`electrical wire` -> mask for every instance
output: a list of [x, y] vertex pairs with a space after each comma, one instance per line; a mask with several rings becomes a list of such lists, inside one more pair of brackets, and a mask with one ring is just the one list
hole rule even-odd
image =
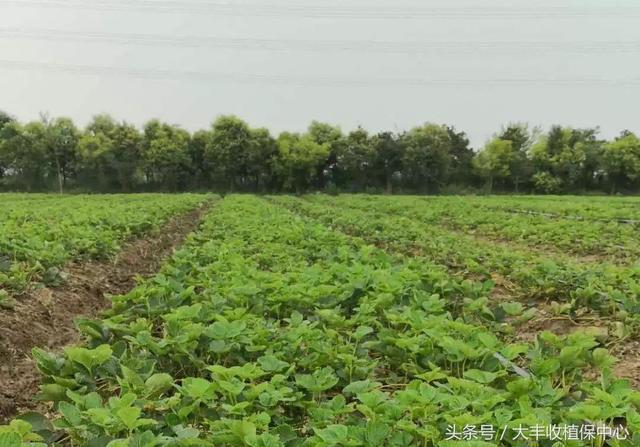
[[378, 86], [411, 87], [468, 86], [484, 86], [501, 87], [530, 85], [539, 86], [640, 86], [640, 78], [623, 78], [619, 79], [601, 78], [522, 78], [458, 79], [403, 77], [335, 76], [279, 75], [275, 74], [237, 73], [210, 72], [153, 68], [110, 67], [106, 66], [65, 64], [10, 60], [0, 60], [0, 69], [15, 71], [29, 71], [50, 73], [60, 73], [77, 75], [120, 76], [148, 79], [165, 80], [183, 80], [207, 82], [211, 81], [235, 84], [253, 84], [292, 85], [330, 87], [357, 87]]
[[339, 6], [321, 6], [309, 4], [239, 3], [205, 2], [201, 1], [149, 0], [108, 1], [104, 0], [87, 1], [75, 0], [0, 0], [0, 4], [19, 6], [85, 9], [103, 11], [132, 11], [161, 13], [208, 14], [231, 16], [326, 18], [333, 19], [446, 19], [450, 18], [465, 19], [500, 18], [545, 19], [561, 18], [563, 19], [616, 17], [622, 19], [637, 19], [640, 15], [640, 9], [636, 7], [563, 7], [555, 6], [534, 8], [530, 7], [518, 8], [475, 7], [471, 8], [420, 8], [376, 7], [362, 8]]
[[351, 51], [358, 52], [414, 54], [455, 52], [459, 53], [494, 52], [519, 53], [524, 51], [544, 53], [556, 51], [579, 53], [605, 52], [610, 53], [624, 53], [640, 51], [640, 41], [569, 41], [565, 42], [523, 41], [444, 41], [438, 42], [363, 40], [308, 40], [253, 38], [234, 38], [210, 36], [186, 35], [182, 36], [132, 33], [82, 32], [48, 29], [5, 28], [0, 28], [0, 39], [19, 39], [80, 42], [84, 43], [101, 42], [128, 45], [225, 48], [229, 49], [271, 51]]

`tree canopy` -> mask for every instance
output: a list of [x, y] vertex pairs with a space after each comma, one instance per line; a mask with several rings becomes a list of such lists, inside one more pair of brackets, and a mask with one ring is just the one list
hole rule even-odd
[[22, 124], [7, 113], [0, 111], [0, 188], [7, 190], [42, 191], [98, 191], [102, 192], [207, 190], [261, 192], [350, 191], [424, 193], [430, 194], [481, 191], [496, 192], [579, 193], [590, 191], [617, 193], [634, 193], [640, 189], [640, 139], [627, 130], [611, 141], [602, 139], [597, 128], [580, 129], [553, 125], [547, 133], [522, 123], [511, 123], [501, 129], [477, 151], [472, 148], [465, 133], [447, 125], [428, 123], [403, 132], [370, 132], [362, 127], [346, 132], [334, 125], [313, 121], [305, 132], [284, 132], [273, 136], [268, 129], [252, 127], [238, 116], [219, 116], [209, 128], [191, 133], [175, 125], [155, 120], [148, 121], [142, 129], [104, 114], [95, 116], [84, 129], [78, 129], [71, 119], [60, 117], [52, 119], [44, 115], [38, 120]]

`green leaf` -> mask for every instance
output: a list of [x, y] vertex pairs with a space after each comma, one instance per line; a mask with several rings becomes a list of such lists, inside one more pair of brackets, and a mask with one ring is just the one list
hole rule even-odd
[[330, 367], [327, 367], [317, 370], [311, 375], [306, 374], [304, 375], [296, 375], [295, 379], [297, 384], [313, 392], [321, 392], [331, 388], [337, 384], [339, 380]]
[[69, 359], [84, 366], [89, 371], [87, 372], [92, 373], [95, 367], [103, 364], [111, 358], [112, 352], [111, 348], [108, 344], [103, 344], [94, 349], [90, 349], [79, 347], [70, 347], [65, 349], [65, 352]]
[[377, 390], [372, 391], [358, 394], [357, 397], [360, 402], [371, 409], [374, 409], [381, 404], [387, 401], [388, 397], [384, 392]]
[[67, 393], [68, 388], [64, 386], [54, 383], [50, 384], [44, 384], [40, 386], [40, 391], [38, 395], [38, 398], [43, 401], [57, 402], [59, 401], [68, 400]]
[[601, 407], [596, 405], [592, 405], [581, 403], [570, 409], [568, 414], [571, 419], [580, 420], [589, 420], [594, 421], [599, 419], [601, 412]]
[[267, 433], [259, 435], [255, 435], [246, 437], [245, 441], [249, 447], [284, 447], [284, 445], [279, 438], [280, 437]]
[[592, 353], [592, 359], [594, 366], [595, 366], [601, 369], [611, 368], [615, 363], [616, 361], [615, 357], [611, 356], [608, 350], [604, 348], [595, 348]]
[[21, 437], [18, 433], [12, 432], [3, 432], [5, 433], [0, 432], [0, 447], [22, 447], [22, 441]]
[[173, 387], [174, 381], [170, 374], [163, 373], [157, 373], [150, 376], [144, 383], [147, 398], [152, 397], [156, 398], [165, 392]]
[[202, 399], [209, 395], [212, 383], [205, 379], [189, 377], [182, 380], [181, 388], [186, 395], [194, 399]]
[[212, 352], [219, 354], [227, 352], [231, 349], [231, 346], [227, 344], [224, 340], [212, 340], [209, 344], [209, 350]]
[[200, 433], [199, 429], [193, 428], [187, 428], [182, 425], [177, 425], [172, 427], [173, 432], [176, 434], [177, 438], [181, 440], [184, 439], [194, 439], [199, 437]]
[[360, 326], [354, 331], [353, 336], [356, 340], [360, 340], [366, 336], [374, 332], [374, 329], [368, 326]]
[[119, 409], [116, 413], [119, 418], [125, 425], [130, 431], [136, 428], [138, 419], [141, 413], [141, 409], [137, 407], [125, 407]]
[[258, 358], [258, 362], [263, 370], [267, 372], [277, 372], [282, 370], [288, 367], [289, 363], [280, 360], [273, 355], [266, 355]]
[[383, 445], [385, 440], [391, 431], [390, 427], [384, 423], [378, 422], [369, 421], [366, 426], [365, 431], [365, 437], [368, 446], [374, 447], [378, 446]]
[[330, 446], [334, 446], [339, 444], [346, 443], [348, 439], [348, 427], [344, 425], [333, 424], [335, 425], [330, 425], [323, 429], [314, 429], [317, 436], [321, 438], [324, 441]]
[[354, 395], [370, 391], [374, 389], [381, 384], [377, 382], [371, 382], [369, 379], [361, 381], [355, 381], [344, 387], [343, 392], [349, 394], [354, 394]]
[[506, 302], [501, 304], [501, 306], [506, 313], [511, 316], [517, 316], [522, 314], [524, 310], [522, 303], [518, 302]]
[[482, 384], [489, 384], [493, 382], [499, 375], [495, 373], [488, 372], [475, 369], [471, 369], [464, 372], [463, 375], [465, 378], [470, 379]]
[[82, 415], [80, 410], [76, 406], [64, 401], [59, 403], [58, 409], [65, 419], [73, 426], [78, 426], [82, 425]]
[[535, 358], [531, 363], [531, 369], [534, 375], [538, 377], [542, 377], [551, 375], [560, 369], [560, 360], [553, 358]]
[[32, 354], [37, 363], [38, 369], [47, 375], [58, 375], [60, 370], [64, 364], [64, 358], [38, 348], [32, 348]]
[[45, 430], [52, 430], [53, 428], [50, 421], [42, 414], [35, 412], [28, 412], [17, 416], [17, 420], [21, 420], [29, 424], [32, 431], [37, 432]]
[[255, 437], [256, 433], [256, 426], [252, 422], [244, 420], [239, 420], [235, 421], [232, 421], [230, 429], [233, 434], [243, 441], [246, 441], [247, 438]]

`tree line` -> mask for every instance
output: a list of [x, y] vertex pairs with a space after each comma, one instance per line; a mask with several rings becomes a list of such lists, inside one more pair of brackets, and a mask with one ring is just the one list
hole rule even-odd
[[600, 138], [597, 129], [580, 129], [552, 125], [548, 132], [519, 123], [505, 126], [478, 151], [473, 150], [465, 133], [451, 126], [428, 123], [407, 131], [371, 133], [360, 127], [346, 134], [337, 126], [313, 121], [305, 133], [283, 132], [275, 137], [265, 128], [253, 128], [236, 116], [221, 116], [207, 129], [190, 133], [178, 126], [151, 119], [142, 129], [105, 115], [96, 115], [84, 129], [79, 129], [70, 118], [50, 118], [44, 115], [37, 121], [22, 123], [0, 111], [0, 189], [23, 191], [60, 191], [115, 192], [213, 190], [224, 192], [303, 192], [307, 191], [350, 192], [462, 193], [475, 191], [494, 192], [577, 193], [589, 192], [634, 193], [640, 189], [640, 139], [627, 130], [611, 141]]

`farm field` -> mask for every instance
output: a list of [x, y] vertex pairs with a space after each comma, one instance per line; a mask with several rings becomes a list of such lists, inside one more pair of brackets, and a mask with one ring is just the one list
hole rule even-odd
[[[597, 317], [598, 323], [609, 322], [612, 330], [624, 337], [638, 330], [640, 259], [631, 255], [618, 257], [611, 254], [611, 246], [633, 254], [640, 246], [640, 239], [634, 232], [638, 227], [634, 224], [611, 222], [596, 229], [590, 228], [591, 222], [573, 220], [569, 223], [560, 217], [513, 215], [496, 211], [484, 211], [490, 205], [475, 197], [465, 202], [462, 198], [368, 197], [339, 197], [311, 196], [301, 199], [282, 196], [271, 200], [332, 227], [404, 256], [419, 258], [437, 265], [459, 278], [474, 281], [490, 281], [493, 285], [493, 299], [515, 299], [525, 305], [568, 319]], [[522, 197], [521, 204], [531, 199]], [[603, 214], [606, 210], [595, 210]]]
[[[112, 297], [112, 307], [97, 319], [79, 321], [83, 343], [54, 352], [37, 348], [32, 353], [44, 378], [39, 397], [49, 407], [44, 417], [31, 413], [0, 428], [0, 447], [51, 443], [118, 447], [180, 445], [275, 447], [280, 446], [452, 446], [623, 447], [640, 445], [640, 356], [638, 340], [640, 326], [639, 199], [551, 197], [435, 197], [343, 195], [273, 196], [230, 195], [214, 201], [199, 225], [155, 276], [142, 281], [128, 293]], [[0, 216], [0, 223], [18, 234], [17, 221], [34, 209], [38, 216], [22, 218], [39, 245], [29, 251], [0, 231], [0, 242], [11, 243], [21, 270], [37, 272], [5, 282], [13, 291], [44, 278], [42, 273], [71, 259], [115, 253], [121, 240], [160, 225], [167, 216], [191, 209], [206, 200], [203, 196], [187, 195], [124, 199], [35, 196], [10, 195], [5, 198], [10, 217]], [[59, 232], [47, 232], [48, 215], [75, 214], [77, 218], [63, 221]], [[49, 246], [64, 246], [65, 258], [54, 258]], [[96, 218], [109, 230], [99, 235]]]
[[125, 240], [151, 232], [156, 229], [171, 217], [189, 210], [204, 202], [205, 196], [196, 194], [174, 195], [152, 194], [122, 195], [82, 195], [64, 196], [37, 194], [0, 194], [0, 293], [11, 294], [20, 294], [26, 291], [30, 284], [37, 283], [52, 284], [60, 281], [61, 265], [71, 260], [94, 259], [105, 259], [117, 252]]

